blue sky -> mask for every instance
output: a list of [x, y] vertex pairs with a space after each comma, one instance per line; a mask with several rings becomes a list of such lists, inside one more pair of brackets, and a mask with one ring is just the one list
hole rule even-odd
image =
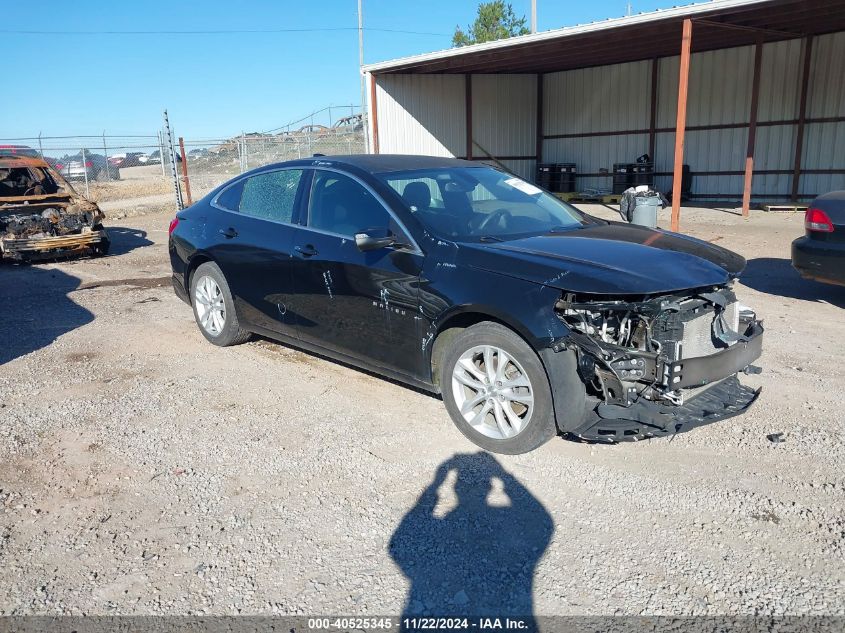
[[[360, 102], [357, 36], [357, 0], [273, 1], [269, 0], [139, 1], [47, 0], [39, 5], [38, 21], [25, 11], [8, 11], [0, 27], [7, 79], [20, 76], [19, 88], [11, 92], [8, 83], [0, 107], [0, 139], [46, 135], [107, 134], [156, 134], [165, 106], [177, 133], [191, 139], [229, 136], [244, 131], [262, 131], [277, 127], [325, 106]], [[465, 26], [474, 19], [477, 0], [364, 0], [365, 28], [426, 32], [426, 35], [372, 31], [365, 32], [365, 59], [367, 63], [449, 47], [455, 25]], [[626, 0], [594, 0], [588, 3], [571, 0], [538, 0], [538, 28], [543, 30], [625, 15]], [[185, 34], [132, 34], [78, 33], [97, 31], [175, 31], [264, 30], [291, 28], [350, 29], [318, 32]], [[634, 13], [668, 7], [678, 2], [632, 0]], [[530, 0], [512, 0], [516, 14], [529, 16]], [[50, 33], [12, 33], [29, 29]]]

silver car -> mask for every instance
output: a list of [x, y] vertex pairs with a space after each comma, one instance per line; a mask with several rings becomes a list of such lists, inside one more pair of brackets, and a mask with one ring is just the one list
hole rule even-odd
[[57, 162], [56, 168], [62, 176], [69, 181], [94, 180], [101, 179], [120, 180], [119, 168], [109, 163], [105, 156], [86, 151], [72, 156], [67, 156]]

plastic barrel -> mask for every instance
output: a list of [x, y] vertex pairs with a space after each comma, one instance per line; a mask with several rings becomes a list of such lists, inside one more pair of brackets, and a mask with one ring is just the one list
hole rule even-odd
[[657, 228], [657, 217], [658, 211], [661, 206], [661, 201], [659, 197], [653, 196], [635, 196], [635, 206], [631, 218], [631, 224], [635, 224], [651, 228]]
[[576, 191], [576, 164], [572, 163], [559, 163], [555, 165], [559, 180], [559, 187], [557, 191], [567, 193]]
[[559, 183], [558, 175], [555, 164], [551, 163], [542, 163], [537, 165], [537, 185], [549, 191], [557, 191]]
[[634, 186], [646, 185], [650, 188], [654, 188], [654, 164], [650, 162], [648, 163], [636, 163], [631, 165], [633, 173], [631, 185]]
[[622, 193], [631, 186], [632, 178], [632, 164], [628, 163], [617, 163], [613, 165], [613, 176], [612, 194], [620, 194]]

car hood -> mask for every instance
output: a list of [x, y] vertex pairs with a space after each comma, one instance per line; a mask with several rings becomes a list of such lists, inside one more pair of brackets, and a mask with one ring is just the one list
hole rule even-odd
[[461, 243], [463, 264], [476, 268], [500, 273], [576, 293], [626, 295], [647, 295], [723, 284], [735, 277], [744, 269], [746, 263], [744, 258], [728, 250], [688, 236], [626, 224], [612, 222], [557, 233], [492, 243]]

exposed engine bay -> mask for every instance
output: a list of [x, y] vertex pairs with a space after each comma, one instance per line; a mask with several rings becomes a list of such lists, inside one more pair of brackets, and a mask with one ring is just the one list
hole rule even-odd
[[13, 238], [38, 238], [65, 235], [82, 231], [99, 223], [104, 218], [97, 208], [87, 210], [77, 205], [69, 205], [65, 207], [49, 207], [39, 212], [31, 213], [24, 209], [22, 213], [5, 213], [5, 207], [0, 206], [0, 230], [7, 236]]
[[[735, 377], [738, 372], [759, 373], [760, 369], [749, 364], [760, 355], [763, 329], [754, 312], [739, 304], [731, 288], [727, 286], [645, 298], [629, 301], [599, 297], [585, 297], [567, 293], [555, 305], [556, 314], [571, 328], [570, 338], [578, 355], [578, 372], [590, 395], [598, 402], [596, 410], [600, 417], [650, 424], [654, 418], [685, 404], [721, 382]], [[632, 429], [621, 429], [624, 434], [649, 436], [669, 429], [657, 423], [652, 433], [635, 425]], [[603, 434], [619, 439], [614, 431]]]
[[52, 257], [69, 252], [90, 251], [103, 254], [108, 246], [108, 237], [102, 225], [104, 215], [97, 204], [78, 195], [69, 184], [43, 160], [19, 157], [0, 158], [0, 256], [17, 260], [39, 257]]

